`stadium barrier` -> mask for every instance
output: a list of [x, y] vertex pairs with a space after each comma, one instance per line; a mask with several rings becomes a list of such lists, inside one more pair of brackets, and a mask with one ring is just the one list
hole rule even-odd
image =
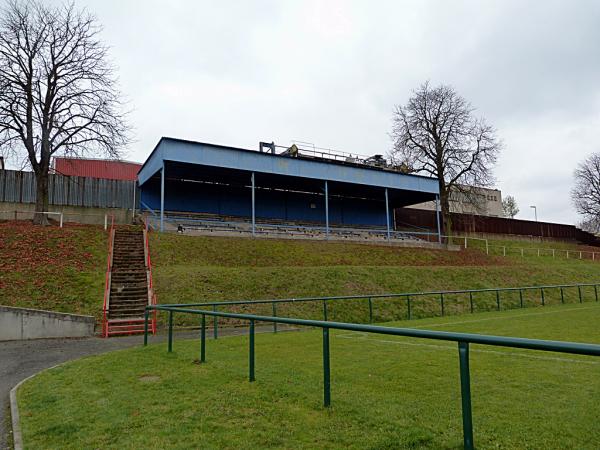
[[[365, 300], [368, 304], [369, 315], [368, 322], [373, 324], [374, 312], [374, 300], [380, 299], [399, 298], [405, 300], [407, 314], [405, 319], [413, 319], [412, 311], [414, 299], [421, 297], [434, 297], [439, 301], [440, 315], [445, 316], [448, 299], [448, 296], [468, 295], [470, 313], [476, 312], [474, 301], [475, 294], [495, 294], [493, 299], [497, 311], [502, 310], [502, 298], [501, 293], [514, 292], [519, 292], [519, 308], [525, 308], [523, 293], [528, 291], [539, 292], [540, 305], [545, 307], [548, 291], [552, 289], [560, 293], [560, 303], [565, 304], [565, 289], [576, 289], [577, 299], [582, 304], [584, 300], [582, 288], [593, 288], [595, 301], [599, 301], [598, 290], [599, 283], [582, 283], [574, 284], [530, 286], [457, 290], [432, 291], [399, 293], [339, 296], [256, 300], [245, 300], [214, 302], [167, 304], [160, 305], [171, 308], [210, 307], [213, 312], [218, 312], [218, 308], [230, 306], [246, 306], [270, 304], [272, 308], [272, 316], [277, 318], [277, 305], [287, 303], [314, 302], [322, 302], [322, 316], [324, 321], [328, 321], [328, 302], [355, 300]], [[213, 337], [218, 339], [218, 316], [214, 315], [213, 320]], [[273, 322], [273, 332], [277, 332], [277, 322]]]
[[581, 343], [567, 342], [487, 335], [377, 326], [348, 323], [323, 321], [231, 313], [162, 305], [147, 306], [145, 311], [144, 334], [144, 347], [148, 342], [148, 331], [149, 315], [152, 310], [166, 311], [169, 315], [168, 352], [173, 352], [173, 314], [178, 313], [201, 315], [200, 352], [199, 359], [200, 363], [206, 363], [206, 316], [232, 318], [249, 322], [248, 378], [250, 382], [255, 381], [255, 322], [269, 322], [300, 326], [321, 328], [323, 337], [322, 357], [323, 361], [323, 407], [329, 407], [331, 403], [331, 373], [329, 334], [330, 329], [387, 335], [457, 342], [458, 347], [464, 449], [474, 450], [472, 410], [471, 401], [469, 354], [469, 344], [475, 344], [593, 356], [600, 356], [600, 345]]

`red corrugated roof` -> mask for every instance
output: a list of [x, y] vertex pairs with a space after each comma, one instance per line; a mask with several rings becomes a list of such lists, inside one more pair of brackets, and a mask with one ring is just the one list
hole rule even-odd
[[119, 180], [128, 180], [133, 181], [137, 179], [137, 174], [142, 164], [132, 162], [112, 160], [57, 157], [54, 160], [54, 168], [55, 172], [63, 175]]

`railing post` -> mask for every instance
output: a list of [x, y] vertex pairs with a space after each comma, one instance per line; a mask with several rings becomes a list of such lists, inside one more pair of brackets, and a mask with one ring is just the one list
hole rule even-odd
[[407, 298], [408, 316], [408, 320], [411, 320], [412, 318], [411, 304], [411, 300], [410, 296], [405, 297]]
[[470, 311], [472, 314], [474, 310], [473, 309], [473, 296], [472, 292], [469, 292], [470, 309]]
[[582, 297], [581, 286], [578, 285], [578, 290], [579, 302], [581, 303], [583, 302]]
[[168, 329], [168, 352], [172, 352], [173, 342], [173, 312], [169, 310]]
[[370, 297], [368, 298], [369, 314], [369, 323], [372, 323], [373, 321], [373, 311], [372, 298]]
[[206, 319], [205, 314], [202, 314], [201, 319], [201, 346], [200, 363], [204, 363], [206, 359]]
[[[277, 317], [277, 313], [276, 304], [274, 301], [272, 304], [272, 311], [273, 317]], [[276, 333], [277, 333], [277, 322], [273, 322], [273, 332]]]
[[327, 301], [325, 300], [323, 300], [323, 319], [324, 321], [328, 321], [327, 306]]
[[519, 289], [520, 305], [521, 308], [523, 308], [523, 293], [521, 289]]
[[[216, 340], [218, 337], [218, 318], [215, 314], [215, 316], [213, 316], [213, 338]], [[217, 305], [213, 305], [213, 312], [216, 312], [217, 310]]]
[[441, 314], [443, 317], [445, 314], [444, 301], [444, 297], [442, 292], [440, 295]]
[[329, 329], [325, 327], [323, 329], [323, 369], [324, 407], [329, 407], [331, 399], [330, 384], [330, 362], [329, 339]]
[[147, 346], [148, 342], [148, 324], [149, 312], [147, 308], [144, 313], [144, 346]]
[[545, 306], [545, 301], [544, 290], [545, 289], [541, 288], [540, 287], [541, 299], [542, 306]]
[[561, 299], [561, 303], [564, 304], [564, 291], [562, 285], [560, 288]]
[[499, 290], [496, 290], [496, 297], [497, 309], [499, 312], [501, 308], [500, 305], [500, 299]]
[[255, 331], [255, 321], [250, 319], [249, 338], [249, 381], [251, 382], [255, 381], [255, 351], [254, 347], [255, 347], [254, 343]]
[[460, 341], [458, 344], [459, 353], [460, 373], [462, 407], [464, 447], [467, 450], [474, 450], [473, 433], [472, 412], [471, 403], [470, 380], [469, 357], [469, 343]]

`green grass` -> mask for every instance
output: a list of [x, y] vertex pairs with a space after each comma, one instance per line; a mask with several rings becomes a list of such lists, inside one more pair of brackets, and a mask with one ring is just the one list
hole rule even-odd
[[[160, 303], [186, 303], [212, 301], [389, 293], [519, 286], [587, 282], [598, 282], [599, 261], [538, 257], [533, 254], [524, 256], [489, 256], [478, 249], [454, 252], [342, 243], [310, 241], [268, 240], [254, 240], [243, 238], [204, 237], [153, 233], [151, 245], [157, 296]], [[364, 303], [348, 303], [344, 318], [350, 320], [364, 320]], [[393, 320], [402, 316], [393, 309], [389, 311], [380, 310], [378, 320]], [[423, 316], [435, 314], [438, 308], [437, 303], [431, 302], [422, 311]], [[318, 314], [320, 304], [313, 307], [302, 306], [302, 314]], [[296, 314], [300, 306], [282, 306], [282, 313]], [[181, 317], [176, 320], [179, 325], [191, 324], [189, 319]], [[523, 241], [513, 241], [512, 245], [520, 245]], [[578, 248], [571, 243], [569, 248]]]
[[[72, 362], [46, 372], [26, 383], [18, 393], [26, 448], [331, 448], [383, 449], [410, 448], [461, 448], [462, 438], [457, 349], [453, 343], [334, 331], [331, 338], [332, 372], [332, 408], [322, 408], [322, 344], [319, 330], [297, 333], [259, 334], [256, 338], [256, 383], [247, 382], [248, 337], [230, 337], [207, 342], [207, 364], [197, 365], [198, 341], [175, 341], [174, 353], [168, 354], [164, 345], [141, 347]], [[471, 374], [476, 448], [571, 449], [594, 449], [600, 447], [600, 429], [596, 423], [600, 410], [600, 362], [597, 358], [472, 345], [471, 352]], [[596, 302], [520, 310], [398, 322], [394, 325], [443, 330], [599, 343], [600, 306]]]
[[35, 226], [26, 221], [12, 222], [2, 221], [0, 225], [0, 304], [11, 306], [26, 307], [73, 313], [94, 315], [99, 318], [103, 300], [107, 244], [107, 234], [101, 227], [67, 224], [64, 228]]

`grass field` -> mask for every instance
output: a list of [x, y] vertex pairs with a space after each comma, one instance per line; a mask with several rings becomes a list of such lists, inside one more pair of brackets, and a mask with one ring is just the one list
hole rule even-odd
[[[247, 382], [248, 341], [246, 336], [223, 338], [207, 342], [207, 364], [197, 365], [199, 341], [175, 341], [174, 352], [168, 355], [165, 345], [142, 347], [72, 362], [43, 373], [24, 385], [19, 392], [25, 448], [330, 448], [385, 449], [408, 448], [461, 448], [462, 438], [457, 348], [452, 343], [334, 331], [331, 340], [332, 383], [332, 408], [322, 408], [322, 344], [320, 331], [273, 333], [256, 335], [256, 383]], [[600, 427], [596, 426], [600, 410], [600, 362], [597, 358], [472, 345], [471, 374], [476, 447], [483, 449], [595, 449], [600, 447]], [[392, 325], [431, 329], [595, 343], [600, 343], [600, 305], [594, 302], [398, 322]]]

